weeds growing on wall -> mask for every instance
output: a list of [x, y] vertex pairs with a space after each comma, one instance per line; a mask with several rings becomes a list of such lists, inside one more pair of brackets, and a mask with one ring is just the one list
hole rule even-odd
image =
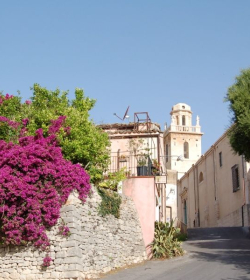
[[98, 192], [102, 199], [101, 203], [99, 205], [99, 215], [101, 215], [103, 217], [110, 214], [116, 217], [117, 218], [119, 218], [120, 214], [120, 206], [122, 201], [120, 195], [117, 193], [110, 190], [101, 188], [97, 188]]
[[156, 221], [155, 224], [155, 231], [154, 238], [153, 242], [148, 245], [148, 246], [151, 250], [152, 258], [170, 258], [183, 255], [183, 250], [181, 246], [181, 242], [178, 239], [178, 235], [180, 231], [180, 229], [173, 226], [173, 220], [170, 224]]
[[100, 182], [98, 186], [98, 192], [102, 199], [102, 200], [99, 206], [99, 214], [104, 217], [105, 216], [110, 214], [116, 216], [114, 217], [119, 218], [120, 213], [120, 209], [121, 199], [120, 195], [117, 193], [118, 189], [119, 182], [123, 181], [126, 178], [125, 173], [125, 169], [121, 169], [121, 170], [114, 172], [109, 172], [105, 177], [105, 179]]

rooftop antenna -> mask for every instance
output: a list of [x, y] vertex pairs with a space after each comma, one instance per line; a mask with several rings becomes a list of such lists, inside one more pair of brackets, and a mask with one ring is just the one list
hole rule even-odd
[[129, 117], [128, 113], [129, 109], [130, 106], [128, 106], [123, 117], [124, 118], [119, 117], [116, 113], [113, 114], [121, 120], [124, 121], [124, 120], [129, 118]]

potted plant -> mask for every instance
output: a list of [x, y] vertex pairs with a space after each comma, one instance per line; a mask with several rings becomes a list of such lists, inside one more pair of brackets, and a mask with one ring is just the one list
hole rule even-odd
[[127, 156], [123, 154], [119, 156], [119, 162], [126, 162], [127, 160]]
[[160, 174], [160, 167], [161, 169], [160, 163], [156, 160], [158, 159], [154, 159], [153, 162], [151, 169], [151, 171], [152, 175], [157, 176], [161, 175]]
[[142, 153], [136, 156], [137, 160], [137, 175], [140, 176], [147, 176], [148, 174], [148, 166], [147, 168], [148, 155], [144, 153]]
[[126, 177], [130, 177], [131, 175], [131, 171], [129, 170], [127, 171], [125, 171], [125, 175]]
[[144, 139], [141, 139], [138, 138], [134, 139], [130, 139], [128, 143], [128, 146], [131, 156], [136, 159], [137, 163], [137, 176], [145, 176], [149, 175], [148, 172], [148, 166], [149, 152], [150, 150], [147, 143], [144, 142]]

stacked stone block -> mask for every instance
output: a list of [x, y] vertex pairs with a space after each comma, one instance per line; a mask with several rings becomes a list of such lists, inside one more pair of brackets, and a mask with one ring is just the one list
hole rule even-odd
[[71, 194], [66, 204], [61, 209], [61, 218], [70, 229], [71, 235], [68, 237], [61, 236], [58, 232], [58, 226], [54, 227], [47, 233], [51, 241], [50, 254], [53, 261], [50, 267], [46, 268], [41, 267], [45, 253], [37, 251], [30, 247], [4, 246], [0, 246], [0, 280], [13, 279], [33, 280], [34, 279], [78, 279], [76, 280], [98, 277], [99, 274], [108, 272], [113, 269], [140, 262], [146, 259], [146, 254], [140, 225], [136, 210], [133, 202], [130, 198], [122, 197], [122, 201], [120, 214], [120, 218], [118, 219], [111, 215], [104, 217], [100, 217], [98, 213], [98, 208], [101, 198], [93, 187], [93, 193], [83, 205], [78, 198], [76, 193]]

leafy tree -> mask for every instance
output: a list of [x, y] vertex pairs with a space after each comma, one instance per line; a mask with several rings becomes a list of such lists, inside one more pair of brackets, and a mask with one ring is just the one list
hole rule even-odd
[[230, 102], [229, 108], [233, 115], [232, 120], [233, 125], [229, 131], [230, 144], [235, 152], [240, 155], [245, 155], [246, 160], [250, 161], [250, 68], [248, 69], [242, 70], [240, 75], [236, 77], [235, 82], [228, 90], [225, 100], [226, 101]]
[[[45, 136], [49, 134], [49, 128], [51, 124], [51, 120], [55, 120], [62, 116], [66, 116], [64, 123], [64, 128], [61, 128], [58, 138], [62, 151], [64, 157], [74, 163], [81, 163], [91, 176], [92, 182], [100, 180], [104, 171], [107, 167], [109, 160], [109, 149], [108, 151], [109, 142], [108, 135], [95, 125], [89, 118], [89, 112], [95, 104], [95, 100], [85, 97], [82, 89], [77, 88], [75, 91], [75, 98], [71, 102], [68, 98], [68, 92], [64, 91], [62, 92], [58, 89], [51, 91], [42, 87], [38, 84], [34, 84], [33, 89], [33, 95], [30, 101], [21, 104], [21, 99], [17, 97], [12, 97], [7, 100], [3, 95], [0, 95], [4, 100], [0, 106], [0, 116], [6, 116], [13, 120], [21, 122], [24, 119], [28, 119], [27, 130], [26, 135], [34, 135], [37, 129], [42, 128]], [[5, 129], [2, 134], [0, 128], [0, 138], [8, 141]], [[1, 109], [4, 102], [7, 109]], [[12, 130], [8, 133], [12, 136]]]
[[[16, 120], [17, 114], [17, 112], [19, 112], [21, 108], [21, 98], [18, 96], [8, 95], [10, 94], [3, 95], [0, 91], [0, 116], [4, 116], [10, 119], [15, 120]], [[20, 120], [19, 118], [18, 120]]]
[[20, 113], [22, 105], [21, 104], [21, 98], [18, 96], [8, 95], [10, 94], [3, 95], [0, 91], [0, 139], [6, 140], [8, 142], [12, 141], [13, 142], [17, 142], [17, 135], [19, 132], [18, 126], [21, 125], [17, 122], [21, 122], [21, 118]]

